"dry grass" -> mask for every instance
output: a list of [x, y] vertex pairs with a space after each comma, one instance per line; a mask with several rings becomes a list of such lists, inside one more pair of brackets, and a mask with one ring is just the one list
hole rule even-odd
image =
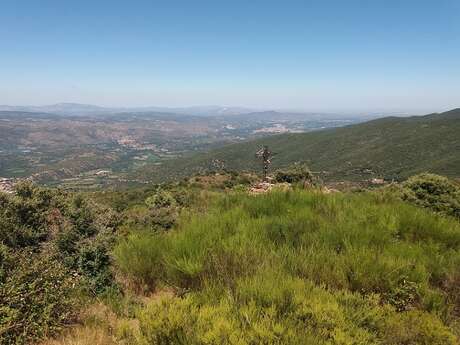
[[[127, 318], [119, 315], [107, 304], [99, 302], [92, 305], [80, 314], [81, 323], [69, 328], [60, 336], [53, 339], [47, 339], [40, 343], [40, 345], [130, 345], [138, 343], [139, 331], [139, 320], [135, 318]], [[164, 288], [146, 296], [139, 296], [138, 301], [143, 305], [147, 305], [155, 301], [167, 298], [173, 298], [175, 295], [173, 290]]]
[[72, 329], [66, 334], [56, 339], [50, 339], [45, 341], [40, 345], [115, 345], [120, 343], [115, 341], [113, 337], [109, 334], [105, 328], [98, 328], [86, 326], [79, 326]]
[[122, 318], [116, 315], [109, 307], [102, 303], [96, 303], [89, 307], [81, 316], [82, 324], [70, 328], [60, 336], [54, 339], [47, 339], [39, 345], [127, 345], [133, 343], [129, 340], [133, 339], [138, 326], [136, 320]]

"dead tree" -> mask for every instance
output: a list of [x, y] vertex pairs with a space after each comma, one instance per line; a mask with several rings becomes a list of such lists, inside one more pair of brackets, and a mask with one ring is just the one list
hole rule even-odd
[[268, 149], [268, 146], [264, 145], [260, 150], [256, 152], [256, 157], [260, 158], [262, 159], [263, 177], [265, 181], [267, 178], [268, 170], [271, 163], [272, 156], [272, 152]]

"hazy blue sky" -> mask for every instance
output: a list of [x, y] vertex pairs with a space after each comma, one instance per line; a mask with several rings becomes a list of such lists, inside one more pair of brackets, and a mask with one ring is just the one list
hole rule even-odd
[[386, 109], [415, 109], [442, 110], [460, 106], [460, 0], [350, 0], [284, 1], [252, 0], [200, 1], [196, 0], [130, 1], [0, 0], [0, 104], [43, 104], [61, 102], [78, 102], [105, 105], [141, 106], [146, 105], [178, 106], [211, 104], [277, 108], [300, 108], [313, 110]]

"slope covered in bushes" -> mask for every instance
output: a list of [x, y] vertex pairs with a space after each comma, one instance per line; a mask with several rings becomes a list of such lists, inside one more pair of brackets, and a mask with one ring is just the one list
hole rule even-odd
[[139, 329], [134, 342], [141, 344], [412, 344], [458, 344], [460, 307], [460, 224], [454, 218], [444, 217], [399, 201], [385, 193], [342, 194], [326, 195], [320, 193], [295, 190], [287, 192], [274, 192], [255, 197], [241, 193], [222, 195], [205, 214], [182, 216], [177, 228], [167, 233], [135, 232], [119, 243], [114, 252], [117, 267], [127, 280], [140, 291], [173, 291], [173, 294], [160, 294], [138, 310]]
[[115, 230], [119, 222], [117, 214], [107, 208], [103, 208], [79, 195], [64, 193], [58, 190], [41, 188], [28, 183], [24, 183], [17, 186], [15, 195], [0, 194], [0, 344], [31, 344], [44, 337], [54, 335], [66, 324], [73, 323], [77, 314], [83, 303], [83, 295], [96, 295], [114, 283], [110, 268], [110, 252], [115, 240]]
[[254, 175], [218, 174], [196, 176], [180, 182], [163, 185], [152, 185], [136, 190], [104, 191], [82, 195], [20, 183], [13, 195], [0, 194], [0, 344], [32, 344], [45, 338], [43, 345], [237, 344], [409, 344], [459, 344], [460, 331], [460, 236], [458, 184], [440, 176], [425, 174], [415, 176], [403, 183], [367, 191], [328, 193], [302, 164], [275, 173], [274, 180], [281, 181], [279, 188], [258, 196], [248, 195]]
[[249, 170], [260, 171], [261, 165], [254, 155], [263, 145], [267, 145], [274, 153], [272, 164], [273, 168], [283, 168], [299, 161], [306, 162], [313, 171], [324, 172], [321, 177], [326, 180], [361, 180], [373, 177], [384, 177], [389, 180], [393, 179], [402, 180], [412, 175], [427, 171], [455, 178], [460, 177], [460, 108], [443, 113], [408, 117], [388, 117], [349, 126], [304, 133], [295, 133], [276, 135], [229, 145], [203, 153], [198, 153], [185, 157], [166, 161], [161, 165], [147, 165], [139, 169], [136, 176], [159, 181], [169, 178], [183, 177], [199, 171], [209, 169], [213, 160], [218, 160], [224, 163], [227, 169], [239, 171]]

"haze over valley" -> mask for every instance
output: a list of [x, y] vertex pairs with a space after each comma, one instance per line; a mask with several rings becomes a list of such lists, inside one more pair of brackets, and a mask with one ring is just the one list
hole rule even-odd
[[132, 173], [142, 166], [159, 165], [164, 161], [195, 151], [206, 151], [223, 145], [281, 133], [305, 132], [347, 125], [365, 120], [375, 115], [358, 115], [354, 116], [338, 114], [281, 112], [277, 111], [255, 111], [250, 109], [222, 107], [196, 107], [176, 109], [137, 110], [131, 109], [115, 109], [86, 105], [62, 103], [50, 106], [26, 107], [0, 106], [0, 176], [7, 178], [30, 178], [37, 182], [57, 184], [72, 187], [78, 186], [97, 187], [108, 184], [139, 183], [148, 182], [155, 178], [132, 178]]

